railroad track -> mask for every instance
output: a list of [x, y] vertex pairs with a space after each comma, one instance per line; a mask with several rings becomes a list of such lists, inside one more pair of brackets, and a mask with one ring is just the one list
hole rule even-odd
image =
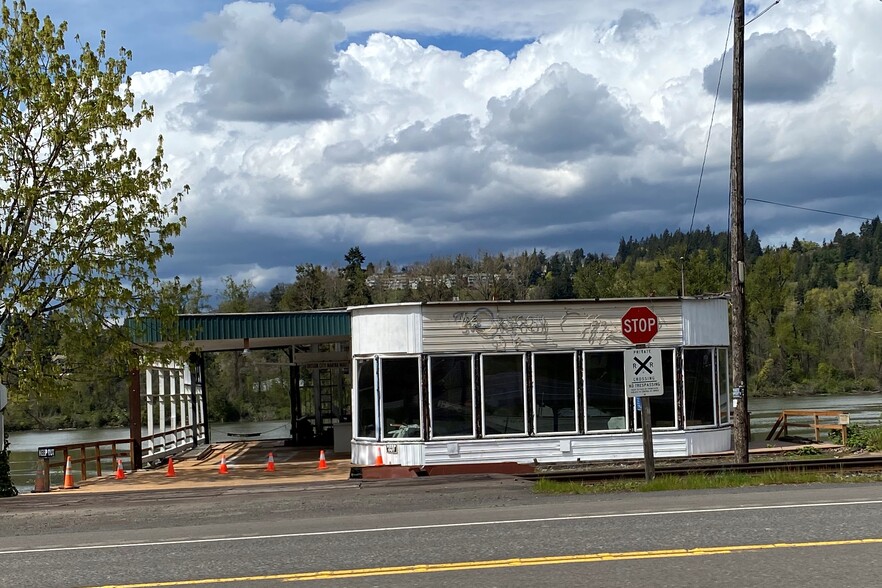
[[[703, 463], [668, 465], [656, 465], [655, 470], [656, 475], [682, 476], [692, 474], [713, 474], [725, 472], [739, 472], [754, 474], [775, 471], [830, 473], [882, 473], [882, 456], [864, 457], [812, 459], [757, 462], [743, 464], [735, 463]], [[618, 468], [603, 468], [579, 469], [571, 468], [522, 474], [517, 477], [530, 480], [546, 479], [560, 481], [598, 482], [607, 480], [644, 478], [645, 470], [642, 465], [638, 467]]]

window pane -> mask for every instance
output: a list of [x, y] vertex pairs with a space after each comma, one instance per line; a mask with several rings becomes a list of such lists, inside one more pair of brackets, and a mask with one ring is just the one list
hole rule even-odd
[[713, 365], [713, 349], [685, 349], [683, 353], [684, 361], [684, 385], [686, 426], [707, 425], [715, 424], [714, 382]]
[[358, 412], [356, 416], [356, 429], [358, 437], [376, 438], [376, 407], [374, 387], [373, 359], [368, 360], [357, 360], [357, 384]]
[[[672, 349], [662, 349], [662, 376], [664, 395], [651, 397], [652, 428], [671, 428], [676, 426], [675, 389], [674, 374], [675, 376], [674, 354]], [[637, 411], [637, 427], [642, 428], [642, 413]]]
[[482, 359], [483, 393], [483, 426], [485, 435], [517, 434], [526, 432], [523, 355], [483, 355]]
[[585, 353], [585, 363], [587, 426], [587, 431], [606, 430], [619, 430], [627, 428], [625, 394], [624, 371], [624, 352]]
[[473, 389], [473, 365], [471, 356], [457, 356], [455, 357], [431, 357], [430, 360], [431, 432], [432, 437], [459, 436], [474, 436]]
[[576, 388], [574, 362], [574, 353], [562, 353], [546, 354], [533, 355], [534, 365], [536, 431], [540, 433], [549, 432], [576, 432], [576, 415], [575, 392]]
[[719, 410], [719, 424], [727, 424], [730, 420], [729, 395], [728, 358], [728, 354], [726, 349], [717, 349], [718, 365], [717, 373], [718, 381], [719, 402], [718, 406]]
[[383, 411], [383, 431], [385, 437], [396, 437], [419, 438], [421, 434], [420, 424], [421, 420], [419, 374], [419, 358], [415, 357], [405, 358], [384, 358], [380, 359], [382, 379], [381, 392]]

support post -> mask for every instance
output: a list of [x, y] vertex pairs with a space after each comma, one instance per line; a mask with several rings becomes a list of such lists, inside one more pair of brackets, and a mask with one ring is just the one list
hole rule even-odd
[[130, 379], [128, 405], [129, 415], [129, 425], [131, 444], [130, 456], [132, 470], [143, 469], [142, 450], [142, 434], [141, 405], [140, 401], [141, 395], [141, 376], [139, 368], [134, 368], [130, 370]]
[[730, 239], [732, 330], [733, 427], [734, 457], [736, 463], [747, 463], [749, 459], [749, 445], [750, 437], [748, 413], [748, 397], [746, 383], [746, 346], [745, 342], [746, 320], [745, 288], [744, 284], [746, 269], [745, 264], [743, 155], [744, 49], [745, 0], [735, 0], [734, 11], [734, 37], [733, 60], [731, 168], [730, 173], [731, 226]]
[[200, 382], [201, 392], [202, 414], [202, 423], [206, 445], [211, 444], [210, 434], [210, 430], [208, 413], [207, 394], [207, 371], [205, 368], [206, 365], [204, 352], [200, 352], [200, 363]]
[[653, 440], [652, 434], [651, 398], [650, 396], [636, 398], [640, 402], [641, 412], [641, 422], [643, 442], [645, 470], [645, 480], [648, 482], [653, 480], [655, 476], [655, 470]]

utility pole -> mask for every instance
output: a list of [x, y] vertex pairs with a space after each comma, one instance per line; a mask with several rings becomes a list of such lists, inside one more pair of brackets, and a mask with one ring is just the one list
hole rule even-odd
[[731, 218], [730, 245], [732, 326], [731, 342], [732, 346], [733, 420], [734, 455], [736, 463], [747, 463], [749, 459], [749, 446], [750, 436], [746, 374], [745, 333], [746, 329], [745, 278], [746, 269], [745, 264], [743, 155], [744, 55], [745, 0], [735, 0], [734, 9], [733, 83], [732, 88], [732, 134], [730, 184]]

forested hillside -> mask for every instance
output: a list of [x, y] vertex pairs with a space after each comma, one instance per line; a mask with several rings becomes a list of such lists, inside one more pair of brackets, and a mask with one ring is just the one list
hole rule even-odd
[[[177, 289], [181, 312], [207, 312], [288, 311], [407, 301], [545, 299], [663, 296], [677, 296], [685, 283], [686, 295], [725, 293], [729, 288], [728, 235], [705, 230], [687, 233], [673, 231], [638, 239], [621, 239], [616, 256], [598, 255], [579, 250], [549, 254], [542, 251], [440, 257], [400, 266], [383, 261], [367, 261], [357, 246], [346, 252], [342, 266], [298, 265], [290, 283], [279, 283], [266, 292], [257, 292], [249, 282], [226, 278], [224, 290], [213, 297], [205, 293], [199, 280]], [[747, 272], [749, 392], [753, 395], [792, 393], [832, 393], [882, 388], [882, 224], [878, 218], [863, 224], [857, 234], [837, 232], [829, 242], [816, 243], [796, 240], [789, 246], [763, 248], [755, 232], [746, 241]], [[244, 355], [233, 353], [208, 355], [212, 391], [210, 409], [213, 420], [287, 418], [287, 375], [271, 351]], [[75, 387], [75, 393], [17, 403], [11, 410], [10, 425], [20, 428], [119, 424], [125, 420], [125, 374], [101, 379], [90, 377]]]

